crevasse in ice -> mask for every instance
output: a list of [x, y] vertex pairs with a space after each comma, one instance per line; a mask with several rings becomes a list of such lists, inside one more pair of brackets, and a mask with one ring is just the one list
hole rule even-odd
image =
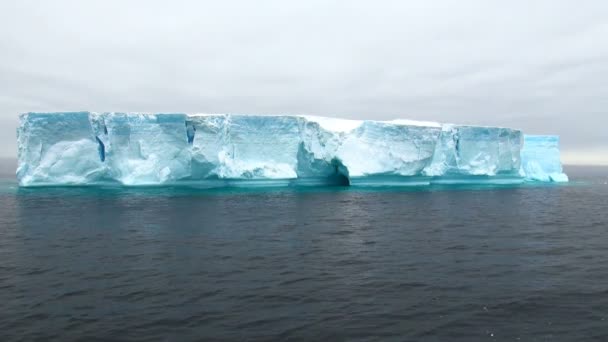
[[568, 179], [562, 171], [557, 136], [527, 136], [518, 130], [506, 128], [468, 126], [404, 120], [383, 121], [338, 119], [310, 116], [282, 116], [203, 114], [152, 114], [72, 112], [68, 113], [27, 113], [21, 115], [18, 131], [18, 178], [20, 186], [118, 184], [132, 186], [142, 185], [185, 184], [207, 186], [256, 185], [426, 185], [436, 183], [456, 184], [467, 183], [518, 183], [526, 181], [562, 182]]

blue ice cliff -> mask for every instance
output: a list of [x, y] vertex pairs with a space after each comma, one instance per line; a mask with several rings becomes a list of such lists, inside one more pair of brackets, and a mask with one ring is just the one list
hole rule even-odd
[[562, 170], [557, 136], [525, 136], [521, 131], [507, 128], [468, 126], [404, 120], [382, 121], [361, 121], [308, 116], [275, 116], [200, 114], [151, 114], [72, 112], [68, 113], [27, 113], [21, 115], [18, 131], [18, 162], [17, 177], [21, 186], [121, 184], [130, 186], [172, 184], [186, 184], [199, 186], [278, 185], [412, 185], [486, 183], [509, 184], [529, 181], [564, 182], [569, 180]]

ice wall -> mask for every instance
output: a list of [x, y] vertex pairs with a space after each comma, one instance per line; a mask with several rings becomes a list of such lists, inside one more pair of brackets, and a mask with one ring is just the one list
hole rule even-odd
[[17, 176], [21, 186], [53, 185], [84, 185], [115, 184], [133, 186], [141, 185], [186, 184], [217, 186], [246, 184], [317, 185], [415, 185], [437, 183], [495, 183], [531, 181], [562, 181], [566, 179], [561, 170], [557, 140], [524, 137], [521, 131], [505, 128], [464, 126], [404, 120], [384, 121], [345, 120], [310, 116], [273, 116], [208, 114], [202, 115], [166, 114], [102, 113], [79, 112], [75, 113], [27, 113], [20, 116], [21, 123], [18, 129], [19, 163]]
[[460, 183], [481, 182], [485, 180], [493, 182], [499, 181], [513, 183], [521, 182], [520, 171], [521, 160], [520, 153], [522, 142], [522, 132], [514, 129], [494, 127], [461, 126], [449, 124], [444, 124], [435, 148], [431, 165], [425, 170], [426, 174], [442, 178], [435, 181], [442, 183]]
[[521, 152], [522, 164], [521, 173], [527, 180], [547, 182], [567, 182], [568, 178], [562, 169], [562, 165], [560, 159], [559, 140], [559, 136], [541, 135], [524, 135], [524, 147]]
[[25, 114], [20, 116], [20, 125], [18, 129], [18, 164], [17, 175], [20, 185], [25, 186], [41, 184], [57, 185], [70, 184], [88, 184], [103, 178], [106, 171], [106, 166], [99, 156], [99, 146], [89, 120], [91, 116], [86, 112], [79, 112], [75, 113], [63, 113], [59, 115], [48, 113]]

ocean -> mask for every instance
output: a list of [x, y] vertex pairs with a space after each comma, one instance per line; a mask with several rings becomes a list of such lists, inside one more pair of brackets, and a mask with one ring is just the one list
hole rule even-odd
[[560, 185], [356, 189], [352, 188], [250, 189], [201, 190], [184, 188], [54, 188], [20, 189], [16, 186], [14, 161], [3, 161], [0, 167], [0, 340], [80, 341], [276, 341], [543, 341], [608, 340], [608, 167], [565, 167], [572, 182]]

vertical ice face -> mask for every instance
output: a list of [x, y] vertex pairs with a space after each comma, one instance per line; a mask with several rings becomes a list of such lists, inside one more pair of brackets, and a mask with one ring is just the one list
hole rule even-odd
[[229, 143], [228, 134], [228, 119], [227, 115], [206, 115], [204, 116], [192, 116], [187, 119], [187, 125], [192, 133], [191, 154], [192, 158], [191, 165], [191, 178], [197, 179], [217, 178], [218, 174], [217, 168], [220, 164], [220, 154], [225, 153], [224, 150]]
[[130, 186], [220, 181], [213, 184], [231, 184], [235, 180], [275, 180], [282, 184], [347, 184], [358, 185], [381, 184], [409, 184], [493, 182], [518, 180], [563, 181], [568, 180], [561, 170], [557, 136], [526, 136], [523, 152], [521, 131], [506, 128], [465, 126], [397, 120], [387, 122], [337, 119], [307, 116], [210, 115], [110, 113], [23, 113], [18, 131], [19, 165], [17, 176], [21, 186], [116, 183]]
[[228, 144], [222, 157], [220, 172], [221, 178], [268, 179], [291, 179], [296, 178], [297, 154], [300, 141], [300, 134], [298, 118], [291, 116], [261, 116], [231, 115], [229, 120], [228, 131]]
[[236, 115], [198, 115], [189, 118], [189, 122], [194, 126], [196, 133], [193, 143], [192, 155], [193, 159], [193, 177], [197, 177], [229, 179], [289, 179], [296, 178], [297, 156], [300, 140], [300, 129], [299, 118], [291, 116], [258, 116]]
[[18, 154], [19, 166], [16, 173], [21, 185], [51, 185], [55, 184], [74, 185], [89, 184], [102, 177], [105, 172], [105, 166], [100, 157], [99, 150], [99, 145], [94, 136], [87, 112], [79, 112], [75, 113], [28, 113], [20, 115], [20, 125], [18, 129]]
[[498, 140], [499, 141], [498, 148], [499, 155], [498, 160], [497, 174], [516, 174], [521, 166], [521, 156], [520, 152], [523, 144], [523, 133], [519, 130], [504, 128], [500, 128]]
[[338, 149], [336, 155], [348, 170], [350, 177], [376, 176], [380, 175], [403, 176], [412, 176], [419, 175], [424, 168], [430, 164], [440, 131], [440, 127], [415, 126], [380, 122], [366, 121], [347, 135]]
[[489, 127], [463, 126], [444, 124], [436, 146], [431, 164], [425, 171], [429, 176], [494, 176], [498, 175], [515, 176], [520, 172], [520, 159], [519, 154], [521, 146], [522, 135], [521, 131], [505, 128]]
[[[348, 171], [337, 157], [336, 153], [344, 138], [346, 133], [344, 132], [350, 129], [340, 130], [331, 129], [336, 127], [324, 125], [328, 122], [320, 122], [324, 118], [310, 117], [299, 117], [300, 127], [300, 142], [297, 157], [297, 167], [296, 172], [299, 179], [328, 179], [339, 180], [339, 177], [348, 177]], [[358, 122], [349, 120], [346, 120], [346, 126], [358, 126]], [[334, 120], [333, 122], [344, 128], [345, 125], [339, 125], [338, 120]]]
[[144, 185], [170, 183], [190, 176], [191, 153], [189, 148], [185, 114], [142, 114], [106, 113], [103, 117], [108, 134], [107, 143], [105, 152], [111, 178], [127, 185]]
[[551, 182], [568, 182], [568, 176], [563, 173], [562, 166], [560, 159], [559, 142], [559, 137], [546, 135], [524, 135], [524, 145], [521, 154], [522, 165], [521, 170], [526, 179], [536, 181]]

